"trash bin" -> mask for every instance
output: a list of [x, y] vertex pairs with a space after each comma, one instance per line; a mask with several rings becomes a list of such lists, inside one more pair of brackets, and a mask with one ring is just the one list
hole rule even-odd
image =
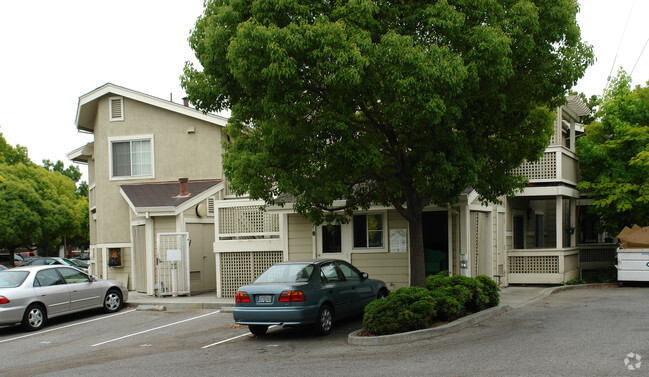
[[649, 281], [649, 249], [629, 249], [617, 248], [617, 263], [616, 267], [617, 269], [618, 281]]

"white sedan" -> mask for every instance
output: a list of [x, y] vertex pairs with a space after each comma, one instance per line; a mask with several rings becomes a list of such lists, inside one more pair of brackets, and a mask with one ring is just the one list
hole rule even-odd
[[23, 328], [29, 331], [37, 330], [43, 327], [48, 318], [95, 308], [103, 308], [105, 312], [111, 313], [120, 310], [124, 302], [128, 300], [128, 290], [121, 282], [117, 281], [97, 279], [76, 268], [58, 265], [49, 266], [26, 266], [0, 271], [0, 325], [22, 324]]

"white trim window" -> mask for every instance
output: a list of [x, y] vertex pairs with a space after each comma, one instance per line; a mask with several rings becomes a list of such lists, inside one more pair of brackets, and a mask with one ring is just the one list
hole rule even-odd
[[95, 185], [93, 182], [93, 184], [89, 186], [88, 193], [89, 205], [89, 209], [90, 211], [94, 211], [96, 208], [96, 200], [95, 189]]
[[131, 139], [109, 139], [111, 179], [143, 178], [154, 177], [154, 149], [153, 136], [134, 137]]
[[383, 213], [372, 213], [368, 214], [359, 214], [353, 216], [353, 248], [384, 248], [385, 228], [384, 219], [385, 217]]
[[109, 97], [109, 113], [110, 121], [124, 121], [124, 104], [123, 97]]

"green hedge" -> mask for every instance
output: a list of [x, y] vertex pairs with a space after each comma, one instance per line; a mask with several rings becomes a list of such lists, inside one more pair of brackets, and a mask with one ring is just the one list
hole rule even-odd
[[497, 284], [487, 276], [481, 275], [475, 278], [460, 276], [449, 277], [447, 271], [443, 271], [438, 274], [427, 277], [426, 288], [416, 287], [401, 288], [390, 294], [387, 298], [375, 300], [366, 306], [363, 321], [363, 326], [371, 335], [383, 335], [411, 331], [426, 328], [435, 321], [452, 321], [470, 313], [477, 312], [499, 304], [499, 293]]

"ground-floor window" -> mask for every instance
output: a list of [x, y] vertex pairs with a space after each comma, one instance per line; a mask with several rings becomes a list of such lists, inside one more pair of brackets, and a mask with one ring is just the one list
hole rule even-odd
[[353, 244], [355, 248], [378, 248], [383, 247], [384, 238], [383, 221], [383, 214], [362, 214], [362, 215], [353, 215]]

